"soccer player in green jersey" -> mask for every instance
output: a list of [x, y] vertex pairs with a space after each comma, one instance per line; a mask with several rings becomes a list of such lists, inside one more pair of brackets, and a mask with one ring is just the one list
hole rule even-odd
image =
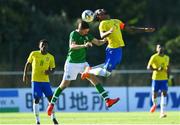
[[[78, 28], [70, 33], [69, 44], [69, 51], [67, 57], [66, 62], [64, 66], [64, 74], [63, 79], [58, 87], [54, 93], [52, 100], [47, 109], [48, 116], [49, 115], [51, 115], [52, 111], [57, 100], [59, 96], [65, 88], [69, 86], [69, 85], [72, 80], [76, 80], [78, 74], [83, 72], [85, 68], [85, 67], [89, 66], [89, 65], [86, 60], [86, 52], [88, 47], [92, 47], [92, 44], [94, 44], [98, 46], [102, 45], [107, 42], [105, 41], [107, 40], [98, 40], [95, 38], [90, 34], [89, 33], [89, 24], [81, 20], [78, 25]], [[100, 83], [102, 82], [94, 75], [90, 75], [90, 76], [88, 79], [96, 88], [99, 93], [104, 99], [106, 102], [106, 106], [109, 107], [110, 107], [117, 102], [118, 102], [119, 98], [114, 99], [110, 99], [108, 96], [108, 94]]]
[[160, 114], [160, 118], [162, 118], [166, 117], [165, 110], [167, 99], [168, 84], [169, 70], [169, 56], [164, 53], [164, 47], [162, 45], [158, 44], [156, 47], [156, 49], [157, 53], [153, 54], [150, 59], [148, 63], [147, 68], [148, 69], [153, 71], [152, 78], [152, 99], [153, 105], [150, 110], [151, 114], [152, 113], [156, 110], [157, 104], [157, 99], [158, 93], [160, 90], [161, 94], [161, 101], [160, 108], [161, 106]]
[[[36, 124], [40, 124], [39, 111], [39, 102], [43, 95], [43, 93], [44, 93], [50, 103], [53, 93], [50, 86], [49, 75], [53, 73], [55, 69], [55, 65], [54, 56], [49, 53], [48, 52], [48, 43], [46, 39], [42, 39], [41, 41], [40, 39], [39, 46], [40, 50], [36, 51], [32, 51], [29, 56], [27, 60], [27, 62], [24, 69], [23, 82], [27, 83], [28, 80], [27, 73], [30, 69], [30, 66], [32, 66], [32, 75], [31, 79], [32, 83], [31, 82], [32, 88], [33, 100], [33, 109], [36, 119]], [[51, 118], [54, 123], [54, 124], [58, 124], [57, 119], [56, 121], [54, 110], [51, 116], [51, 117]]]

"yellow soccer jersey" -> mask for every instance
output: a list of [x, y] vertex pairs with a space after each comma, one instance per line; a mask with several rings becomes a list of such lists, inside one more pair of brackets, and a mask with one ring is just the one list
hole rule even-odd
[[55, 68], [55, 63], [54, 58], [51, 54], [47, 53], [46, 55], [42, 55], [40, 51], [35, 51], [31, 52], [31, 53], [28, 58], [28, 62], [31, 63], [32, 63], [32, 74], [31, 81], [42, 82], [49, 82], [49, 76], [45, 74], [45, 70], [48, 70], [48, 68]]
[[106, 37], [108, 41], [108, 47], [111, 48], [116, 48], [125, 46], [122, 36], [121, 30], [120, 28], [120, 24], [123, 22], [117, 19], [110, 19], [108, 20], [104, 20], [100, 22], [99, 29], [100, 32], [105, 32], [109, 30], [113, 27], [114, 29], [112, 33]]
[[167, 55], [161, 56], [160, 57], [157, 53], [153, 55], [152, 55], [148, 63], [148, 67], [149, 66], [151, 65], [153, 68], [157, 68], [161, 67], [164, 69], [161, 71], [153, 71], [152, 78], [154, 80], [167, 80], [168, 78], [167, 70], [169, 65], [169, 57]]

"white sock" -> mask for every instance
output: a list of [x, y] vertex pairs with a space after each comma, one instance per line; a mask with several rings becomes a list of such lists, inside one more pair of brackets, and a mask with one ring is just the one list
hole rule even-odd
[[153, 105], [157, 105], [157, 98], [154, 98], [152, 95], [152, 99]]
[[52, 119], [56, 119], [55, 114], [55, 106], [52, 111], [51, 118]]
[[103, 68], [104, 67], [104, 63], [97, 65], [92, 67], [92, 69], [99, 68]]
[[100, 68], [94, 68], [89, 71], [90, 74], [92, 74], [100, 76], [107, 77], [111, 75], [111, 72], [110, 72], [103, 68], [99, 67]]
[[39, 114], [39, 104], [37, 104], [33, 103], [33, 111], [36, 118], [36, 121], [40, 121]]
[[161, 101], [160, 108], [161, 106], [160, 112], [163, 113], [164, 113], [166, 105], [167, 97], [163, 95], [161, 95]]

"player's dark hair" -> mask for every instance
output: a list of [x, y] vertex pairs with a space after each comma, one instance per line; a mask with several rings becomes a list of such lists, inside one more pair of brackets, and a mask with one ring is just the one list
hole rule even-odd
[[82, 30], [85, 29], [89, 29], [89, 24], [86, 22], [82, 20], [78, 20], [78, 28]]
[[107, 11], [104, 9], [97, 9], [96, 11], [95, 9], [94, 16], [95, 20], [99, 20], [98, 17], [99, 15], [103, 14], [108, 15]]
[[161, 43], [157, 43], [159, 44], [156, 44], [156, 47], [158, 45], [163, 48], [165, 48], [165, 45]]
[[40, 45], [41, 42], [49, 44], [47, 43], [49, 42], [45, 39], [41, 39], [39, 42]]

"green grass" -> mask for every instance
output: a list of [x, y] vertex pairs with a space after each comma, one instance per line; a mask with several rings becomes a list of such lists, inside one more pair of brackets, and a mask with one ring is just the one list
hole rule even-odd
[[[169, 124], [180, 124], [180, 112], [168, 112], [166, 118], [159, 118], [159, 112], [154, 113], [152, 114], [148, 112], [132, 112], [126, 113], [128, 112], [120, 113], [111, 113], [107, 112], [99, 113], [58, 113], [60, 112], [56, 113], [56, 116], [60, 124], [61, 123], [62, 125], [71, 124], [82, 125], [86, 124], [97, 125], [101, 125], [120, 124]], [[33, 113], [0, 113], [0, 124], [34, 124], [35, 122], [34, 116]], [[52, 124], [52, 122], [46, 113], [40, 113], [40, 117], [42, 125], [43, 124]]]

